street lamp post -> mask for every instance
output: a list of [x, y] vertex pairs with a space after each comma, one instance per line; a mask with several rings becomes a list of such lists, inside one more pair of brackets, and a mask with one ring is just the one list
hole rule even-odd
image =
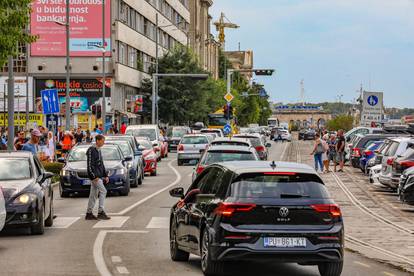
[[70, 119], [71, 113], [70, 106], [71, 108], [70, 97], [70, 1], [68, 0], [66, 2], [66, 20], [65, 24], [66, 36], [66, 102], [66, 108], [65, 112], [66, 122], [65, 127], [66, 131], [70, 131]]
[[103, 83], [102, 90], [103, 95], [102, 102], [102, 108], [101, 108], [103, 124], [103, 131], [105, 135], [106, 133], [106, 66], [105, 62], [106, 52], [105, 31], [105, 0], [103, 0], [102, 3], [102, 46], [101, 44], [102, 50], [102, 85]]
[[13, 61], [13, 56], [9, 56], [8, 61], [8, 96], [7, 94], [8, 100], [8, 138], [7, 147], [10, 152], [14, 149], [14, 97], [14, 82]]

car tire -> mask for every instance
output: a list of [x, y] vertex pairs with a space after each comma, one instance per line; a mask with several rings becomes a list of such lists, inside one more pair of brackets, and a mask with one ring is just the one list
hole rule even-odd
[[144, 176], [143, 178], [143, 173], [142, 171], [137, 181], [138, 183], [138, 185], [142, 185], [143, 181]]
[[183, 164], [184, 163], [180, 160], [177, 160], [177, 164], [178, 166], [182, 166]]
[[172, 223], [174, 224], [170, 225], [170, 255], [172, 260], [176, 262], [185, 262], [189, 260], [189, 255], [191, 254], [187, 252], [179, 249], [177, 244], [176, 233], [176, 223]]
[[31, 226], [31, 234], [34, 235], [40, 235], [44, 234], [45, 227], [44, 212], [44, 208], [43, 205], [39, 212], [38, 218], [38, 222], [35, 225]]
[[152, 174], [149, 175], [153, 176], [157, 176], [157, 171], [156, 170], [150, 173]]
[[54, 212], [53, 201], [53, 197], [51, 197], [50, 209], [50, 213], [48, 217], [45, 221], [45, 226], [49, 227], [53, 226]]
[[130, 182], [131, 183], [130, 186], [130, 187], [134, 188], [138, 187], [138, 183], [139, 179], [138, 181], [139, 177], [137, 177], [137, 179], [136, 177], [132, 183]]
[[123, 196], [128, 196], [130, 192], [130, 184], [128, 179], [126, 185], [123, 190], [120, 191], [120, 195]]
[[201, 246], [200, 251], [201, 261], [201, 265], [202, 271], [206, 276], [221, 275], [224, 273], [224, 262], [214, 261], [211, 258], [210, 252], [209, 237], [208, 232], [206, 228], [204, 228], [202, 235]]
[[61, 198], [68, 198], [70, 194], [67, 192], [63, 191], [62, 187], [59, 185], [59, 193]]
[[319, 272], [321, 276], [340, 276], [342, 272], [343, 268], [343, 261], [339, 261], [341, 262], [323, 263], [319, 264], [318, 267]]

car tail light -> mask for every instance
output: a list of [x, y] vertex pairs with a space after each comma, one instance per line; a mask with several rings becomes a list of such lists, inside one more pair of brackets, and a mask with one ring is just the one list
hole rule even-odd
[[311, 208], [320, 213], [331, 213], [329, 214], [333, 217], [331, 218], [340, 218], [341, 216], [341, 211], [338, 205], [334, 204], [317, 204], [315, 205], [311, 205]]
[[265, 151], [265, 147], [263, 146], [258, 146], [254, 148], [257, 150], [255, 151], [261, 152]]
[[387, 165], [392, 166], [394, 161], [394, 158], [388, 158], [387, 161]]
[[201, 174], [203, 172], [204, 168], [203, 166], [199, 165], [196, 170], [197, 175]]
[[256, 207], [256, 204], [248, 203], [220, 203], [216, 209], [215, 208], [215, 213], [224, 217], [230, 217], [236, 212], [248, 212], [252, 210]]
[[374, 153], [370, 150], [365, 150], [364, 152], [365, 156], [369, 156]]
[[414, 161], [412, 160], [405, 160], [407, 161], [402, 161], [398, 162], [398, 163], [403, 170], [405, 170], [406, 169], [414, 166]]
[[353, 152], [352, 156], [356, 157], [360, 157], [361, 155], [361, 149], [359, 148], [353, 148]]
[[178, 151], [183, 151], [184, 150], [184, 146], [181, 144], [179, 144], [178, 147]]

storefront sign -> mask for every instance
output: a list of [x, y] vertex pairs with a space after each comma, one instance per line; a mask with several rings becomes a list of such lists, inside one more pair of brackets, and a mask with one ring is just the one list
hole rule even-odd
[[[66, 0], [34, 0], [32, 4], [31, 23], [31, 33], [39, 37], [36, 42], [31, 44], [31, 56], [66, 56], [66, 29], [64, 25], [66, 21]], [[102, 45], [102, 0], [69, 0], [70, 6], [70, 19], [69, 23], [70, 29], [70, 56], [102, 56], [102, 52], [100, 48], [96, 47]], [[110, 10], [111, 4], [111, 0], [105, 0], [105, 27], [106, 57], [111, 55], [110, 39], [111, 31], [111, 14]]]
[[[29, 124], [33, 126], [38, 126], [43, 125], [43, 115], [41, 114], [29, 114]], [[19, 114], [15, 113], [14, 116], [14, 125], [17, 126], [25, 126], [26, 124], [26, 115], [25, 113], [21, 113]], [[0, 113], [0, 126], [8, 126], [8, 114]]]

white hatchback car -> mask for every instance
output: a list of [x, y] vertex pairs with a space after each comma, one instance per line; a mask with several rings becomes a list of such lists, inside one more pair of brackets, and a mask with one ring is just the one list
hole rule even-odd
[[5, 224], [6, 216], [5, 200], [3, 195], [1, 187], [0, 188], [0, 231], [2, 230]]

